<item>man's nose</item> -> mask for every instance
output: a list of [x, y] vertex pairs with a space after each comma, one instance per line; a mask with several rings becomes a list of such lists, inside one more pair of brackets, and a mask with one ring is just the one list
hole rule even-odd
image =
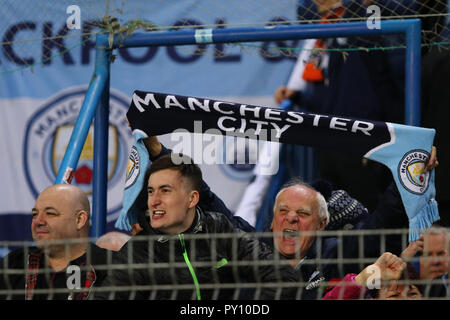
[[161, 202], [160, 196], [159, 196], [157, 192], [156, 192], [151, 196], [149, 196], [148, 202], [148, 206], [150, 207], [154, 207], [160, 204]]
[[287, 215], [287, 219], [289, 223], [297, 223], [299, 219], [298, 220], [298, 215], [293, 211], [289, 211]]
[[46, 221], [44, 215], [45, 214], [40, 213], [34, 216], [34, 224], [38, 226], [46, 225]]
[[431, 257], [430, 258], [430, 264], [434, 265], [435, 266], [439, 266], [443, 264], [444, 262], [444, 258], [446, 257], [438, 256], [433, 256]]

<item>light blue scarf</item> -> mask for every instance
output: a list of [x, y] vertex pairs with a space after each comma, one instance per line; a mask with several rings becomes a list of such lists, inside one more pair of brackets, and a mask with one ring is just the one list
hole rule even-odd
[[138, 223], [139, 210], [146, 210], [138, 205], [146, 204], [146, 202], [141, 200], [147, 191], [145, 187], [146, 183], [146, 172], [150, 165], [149, 155], [143, 140], [148, 137], [146, 133], [138, 129], [133, 130], [134, 143], [130, 151], [127, 168], [125, 186], [123, 198], [123, 206], [120, 214], [115, 224], [115, 227], [122, 230], [131, 231], [132, 229], [132, 225]]
[[369, 151], [365, 157], [381, 163], [387, 166], [391, 171], [396, 184], [401, 196], [409, 221], [410, 232], [409, 235], [409, 241], [415, 241], [420, 237], [420, 233], [427, 228], [435, 221], [439, 219], [438, 207], [435, 198], [436, 192], [434, 183], [435, 177], [434, 169], [430, 172], [422, 173], [424, 165], [429, 157], [435, 133], [435, 130], [397, 124], [388, 123], [388, 127], [391, 134], [391, 141]]

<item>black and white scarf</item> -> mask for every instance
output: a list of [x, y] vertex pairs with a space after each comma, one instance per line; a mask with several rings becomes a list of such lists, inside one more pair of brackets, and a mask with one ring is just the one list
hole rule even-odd
[[[410, 222], [410, 242], [418, 239], [421, 232], [439, 218], [435, 197], [434, 172], [422, 172], [431, 151], [436, 130], [391, 123], [356, 119], [283, 110], [265, 107], [228, 102], [209, 99], [151, 92], [134, 91], [131, 106], [126, 114], [135, 138], [134, 157], [138, 158], [141, 151], [146, 152], [141, 140], [147, 136], [156, 136], [171, 133], [178, 129], [199, 133], [212, 133], [226, 135], [231, 133], [235, 136], [242, 136], [252, 139], [256, 139], [308, 146], [351, 153], [382, 163], [390, 169], [401, 195]], [[130, 220], [126, 211], [115, 226], [123, 226], [125, 220]], [[127, 196], [125, 189], [124, 201]]]

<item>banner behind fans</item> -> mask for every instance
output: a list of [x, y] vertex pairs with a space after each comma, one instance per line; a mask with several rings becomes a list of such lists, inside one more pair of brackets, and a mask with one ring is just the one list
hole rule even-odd
[[[46, 6], [56, 7], [60, 15], [36, 15], [32, 18], [24, 18], [20, 11], [0, 11], [0, 35], [4, 41], [3, 49], [0, 53], [1, 70], [9, 70], [0, 74], [0, 106], [2, 116], [0, 120], [0, 164], [2, 169], [0, 173], [0, 240], [30, 240], [31, 209], [39, 192], [53, 183], [93, 71], [95, 53], [93, 36], [80, 44], [83, 29], [66, 30], [66, 6], [59, 2], [47, 1], [35, 1], [44, 12]], [[258, 105], [274, 105], [272, 95], [277, 86], [285, 83], [295, 61], [290, 58], [269, 59], [255, 52], [251, 54], [244, 53], [240, 47], [221, 48], [228, 51], [222, 60], [214, 56], [215, 45], [208, 45], [203, 56], [175, 47], [121, 49], [114, 52], [116, 58], [112, 65], [108, 168], [108, 225], [110, 229], [120, 213], [125, 178], [127, 159], [132, 142], [132, 135], [125, 118], [134, 90], [141, 89], [208, 97]], [[251, 175], [252, 165], [202, 166], [205, 178], [217, 194], [234, 210]], [[73, 183], [90, 194], [92, 178], [93, 142], [91, 131], [86, 142], [75, 174]], [[179, 10], [177, 6], [161, 7], [158, 12], [158, 19], [166, 21], [167, 25], [179, 25], [179, 21], [185, 20], [196, 11], [196, 1], [191, 1]], [[50, 46], [42, 40], [42, 50], [26, 51], [14, 43], [25, 34], [32, 34], [35, 39], [63, 34], [58, 46]], [[276, 6], [271, 10], [266, 10], [266, 22], [280, 16], [292, 21], [295, 17], [296, 8], [293, 0], [292, 10]], [[23, 69], [22, 61], [39, 61], [44, 52], [49, 50], [55, 56], [44, 64]], [[233, 17], [206, 16], [198, 24], [213, 24], [220, 19], [232, 22]], [[81, 8], [81, 22], [83, 26], [89, 19], [89, 8]], [[170, 147], [173, 143], [168, 135], [160, 140]], [[153, 20], [150, 11], [147, 19]], [[230, 6], [239, 4], [231, 1]], [[16, 3], [11, 0], [11, 8]], [[126, 5], [133, 7], [132, 1]]]

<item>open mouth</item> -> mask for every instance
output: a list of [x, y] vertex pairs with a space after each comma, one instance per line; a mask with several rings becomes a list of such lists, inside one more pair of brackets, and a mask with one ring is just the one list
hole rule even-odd
[[299, 236], [299, 232], [296, 230], [289, 229], [285, 229], [284, 231], [283, 229], [283, 238], [292, 239], [298, 238]]
[[156, 210], [152, 212], [153, 218], [159, 218], [165, 215], [166, 212], [163, 210]]

